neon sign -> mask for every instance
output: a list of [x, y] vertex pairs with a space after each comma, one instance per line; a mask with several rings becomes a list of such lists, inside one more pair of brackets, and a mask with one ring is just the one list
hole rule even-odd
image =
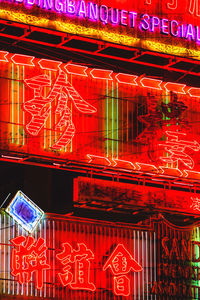
[[[100, 3], [96, 1], [89, 1], [85, 0], [77, 1], [65, 0], [67, 1], [54, 0], [50, 1], [44, 0], [40, 1], [36, 0], [25, 0], [11, 1], [3, 0], [0, 6], [0, 17], [13, 21], [18, 21], [32, 25], [51, 28], [68, 33], [76, 34], [131, 46], [141, 47], [147, 49], [178, 55], [192, 56], [199, 56], [196, 46], [200, 41], [200, 30], [198, 20], [200, 15], [199, 8], [199, 0], [187, 0], [162, 1], [159, 5], [158, 11], [158, 1], [144, 1], [139, 3], [126, 1], [122, 2], [115, 0], [110, 7], [110, 1], [105, 0]], [[184, 16], [184, 20], [180, 19], [180, 15]], [[12, 14], [7, 13], [12, 9]], [[160, 42], [161, 35], [163, 42]], [[188, 48], [188, 41], [190, 44]]]
[[[58, 274], [60, 280], [62, 285], [65, 286], [69, 285], [71, 289], [82, 289], [86, 290], [95, 291], [96, 289], [95, 285], [91, 282], [90, 281], [90, 274], [91, 262], [94, 258], [94, 253], [89, 249], [88, 249], [86, 245], [82, 243], [78, 244], [78, 250], [73, 250], [70, 244], [68, 243], [64, 243], [62, 244], [63, 250], [64, 251], [56, 255], [57, 259], [61, 261], [61, 262], [64, 266], [63, 271], [65, 272]], [[72, 269], [74, 270], [72, 274]]]
[[39, 238], [36, 242], [33, 237], [29, 236], [26, 239], [23, 235], [10, 240], [10, 242], [18, 249], [12, 249], [11, 256], [11, 274], [15, 277], [17, 277], [20, 284], [29, 283], [32, 279], [32, 273], [35, 273], [36, 287], [38, 289], [43, 289], [43, 271], [49, 269], [50, 265], [47, 262], [46, 251], [47, 249], [44, 238]]
[[127, 275], [131, 270], [135, 272], [139, 272], [143, 270], [141, 265], [139, 265], [122, 244], [118, 244], [107, 261], [103, 267], [103, 270], [106, 271], [109, 267], [114, 276], [114, 292], [116, 295], [129, 296], [131, 292], [131, 289], [130, 280]]
[[[125, 212], [130, 215], [135, 211], [136, 207], [140, 210], [151, 207], [156, 210], [161, 211], [185, 213], [195, 215], [199, 215], [200, 211], [200, 200], [198, 194], [192, 191], [193, 187], [192, 184], [187, 187], [189, 191], [181, 191], [180, 188], [181, 185], [177, 184], [171, 185], [171, 189], [163, 188], [163, 180], [155, 178], [152, 179], [151, 183], [156, 185], [156, 187], [144, 185], [139, 185], [134, 182], [130, 184], [119, 182], [107, 182], [106, 180], [94, 179], [82, 177], [78, 177], [74, 182], [74, 206], [79, 208], [92, 209], [92, 210], [100, 208], [105, 211], [110, 208], [113, 213], [118, 213]], [[121, 161], [120, 168], [131, 168], [131, 166], [123, 165]], [[150, 172], [150, 167], [148, 170], [147, 166], [145, 171]]]
[[6, 212], [18, 223], [26, 230], [31, 233], [37, 226], [44, 215], [44, 212], [23, 193], [20, 191], [18, 191], [6, 209]]
[[51, 102], [57, 97], [59, 96], [58, 101], [56, 108], [55, 113], [61, 116], [58, 122], [54, 127], [58, 130], [64, 128], [64, 132], [52, 147], [52, 149], [61, 149], [69, 144], [72, 140], [75, 133], [75, 127], [72, 121], [72, 114], [71, 110], [67, 107], [67, 103], [68, 99], [72, 100], [77, 110], [83, 113], [95, 113], [96, 109], [84, 100], [67, 80], [67, 76], [64, 71], [60, 71], [55, 81], [54, 85], [45, 99], [42, 95], [42, 93], [45, 86], [51, 86], [51, 81], [48, 77], [44, 75], [40, 75], [36, 77], [30, 79], [26, 79], [25, 82], [28, 86], [34, 90], [34, 99], [25, 102], [23, 107], [25, 111], [29, 112], [32, 117], [30, 121], [26, 126], [26, 129], [28, 133], [36, 137], [44, 126], [49, 116], [51, 107], [50, 106]]
[[[48, 260], [46, 254], [47, 249], [45, 240], [41, 237], [37, 240], [30, 236], [26, 238], [24, 236], [20, 236], [10, 240], [10, 241], [17, 250], [14, 248], [11, 252], [11, 274], [16, 277], [20, 284], [29, 283], [32, 279], [32, 274], [35, 273], [36, 289], [43, 289], [43, 282], [44, 270], [50, 269], [51, 267], [47, 262]], [[94, 253], [83, 243], [77, 243], [78, 250], [72, 248], [72, 246], [68, 243], [63, 243], [62, 245], [63, 251], [56, 255], [56, 258], [60, 261], [63, 266], [63, 272], [58, 274], [59, 281], [64, 287], [68, 286], [73, 290], [82, 290], [95, 291], [96, 289], [95, 285], [91, 281], [90, 275], [91, 261], [95, 259]], [[107, 268], [111, 268], [112, 273], [115, 275], [114, 280], [114, 294], [117, 295], [130, 296], [131, 290], [130, 280], [127, 276], [131, 269], [134, 272], [139, 272], [143, 270], [141, 266], [135, 260], [123, 245], [119, 243], [108, 259], [103, 267], [103, 271], [107, 271]]]
[[[74, 300], [83, 297], [105, 298], [109, 297], [115, 299], [121, 297], [131, 300], [135, 297], [147, 298], [151, 296], [155, 298], [163, 296], [199, 299], [199, 288], [198, 284], [200, 271], [200, 255], [199, 229], [198, 225], [185, 225], [185, 219], [180, 227], [169, 222], [161, 215], [154, 218], [146, 219], [143, 225], [119, 224], [107, 222], [63, 216], [47, 215], [42, 221], [36, 236], [22, 234], [18, 235], [19, 227], [16, 223], [14, 231], [12, 218], [2, 211], [0, 215], [2, 227], [2, 233], [0, 237], [1, 277], [1, 295], [5, 297], [9, 295], [23, 297], [70, 299], [72, 294]], [[177, 218], [172, 221], [177, 223]]]
[[67, 161], [80, 163], [89, 168], [97, 166], [106, 166], [114, 170], [125, 171], [131, 173], [146, 173], [160, 177], [169, 176], [198, 179], [200, 178], [200, 163], [198, 157], [200, 149], [199, 142], [200, 132], [194, 121], [200, 118], [199, 102], [200, 96], [200, 89], [179, 83], [168, 82], [158, 79], [122, 73], [115, 73], [111, 70], [89, 68], [85, 66], [72, 63], [64, 63], [47, 59], [37, 59], [32, 56], [13, 54], [0, 50], [0, 81], [2, 88], [1, 104], [6, 108], [0, 115], [0, 147], [3, 157], [13, 157], [17, 154], [48, 159], [53, 163], [61, 165]]

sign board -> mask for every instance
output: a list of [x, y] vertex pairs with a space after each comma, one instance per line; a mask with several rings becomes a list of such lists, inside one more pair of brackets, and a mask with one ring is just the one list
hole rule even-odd
[[29, 24], [65, 32], [68, 33], [81, 35], [86, 37], [98, 39], [124, 45], [153, 50], [159, 52], [163, 52], [176, 55], [189, 56], [193, 58], [199, 57], [200, 29], [199, 24], [200, 13], [199, 6], [199, 0], [167, 0], [163, 1], [155, 0], [130, 1], [126, 0], [122, 1], [116, 0], [111, 2], [107, 0], [100, 1], [96, 0], [91, 1], [85, 0], [64, 1], [58, 0], [21, 0], [13, 1], [3, 0], [0, 4], [0, 17], [7, 20]]
[[31, 233], [36, 227], [39, 223], [44, 214], [44, 212], [32, 201], [22, 192], [18, 191], [6, 209], [6, 212], [18, 223], [26, 230]]
[[189, 214], [200, 214], [200, 198], [199, 194], [171, 189], [160, 188], [134, 184], [130, 184], [112, 181], [88, 178], [86, 177], [77, 177], [74, 182], [74, 203], [75, 207], [104, 210], [107, 211], [111, 210], [113, 212], [117, 213], [125, 212], [131, 214], [137, 211], [147, 208], [151, 210], [178, 212]]
[[114, 170], [122, 172], [156, 175], [161, 177], [168, 176], [176, 176], [198, 180], [200, 173], [200, 128], [198, 124], [200, 117], [199, 101], [200, 97], [200, 89], [180, 83], [166, 82], [158, 79], [114, 72], [112, 70], [94, 69], [85, 66], [44, 59], [37, 59], [31, 56], [12, 54], [1, 50], [0, 73], [0, 103], [2, 108], [0, 114], [0, 148], [2, 157], [12, 156], [21, 159], [25, 159], [30, 156], [39, 160], [46, 159], [52, 166], [69, 162], [82, 164], [89, 169], [96, 166], [105, 166]]
[[31, 298], [82, 299], [87, 298], [93, 300], [100, 298], [106, 299], [110, 298], [116, 300], [122, 297], [128, 300], [138, 297], [142, 297], [148, 300], [149, 282], [156, 279], [154, 271], [155, 265], [155, 240], [154, 233], [147, 228], [143, 228], [123, 225], [117, 227], [114, 223], [98, 222], [76, 218], [50, 216], [42, 220], [39, 227], [30, 235], [23, 231], [19, 225], [13, 222], [13, 219], [3, 213], [0, 216], [0, 223], [2, 228], [2, 233], [0, 236], [0, 261], [1, 267], [0, 290], [1, 296], [8, 295]]
[[69, 299], [111, 299], [116, 300], [120, 298], [129, 300], [141, 298], [147, 300], [151, 297], [155, 300], [168, 297], [188, 299], [198, 299], [200, 295], [199, 291], [200, 235], [199, 225], [177, 227], [173, 225], [163, 218], [155, 218], [151, 220], [146, 220], [141, 226], [116, 224], [107, 222], [95, 221], [72, 217], [47, 216], [40, 223], [39, 228], [29, 235], [5, 213], [1, 211], [0, 218], [1, 229], [0, 242], [0, 261], [1, 267], [0, 290], [1, 298], [10, 296], [18, 298]]

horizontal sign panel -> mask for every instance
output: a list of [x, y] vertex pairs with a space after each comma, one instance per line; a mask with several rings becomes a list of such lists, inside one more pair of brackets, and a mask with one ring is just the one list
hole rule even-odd
[[200, 197], [198, 194], [187, 192], [172, 190], [161, 188], [139, 185], [108, 181], [83, 177], [79, 177], [75, 179], [74, 192], [74, 205], [78, 207], [103, 210], [107, 211], [133, 213], [138, 210], [146, 208], [162, 210], [196, 214], [200, 214]]
[[12, 295], [29, 299], [33, 297], [39, 298], [60, 299], [89, 299], [93, 300], [102, 298], [116, 300], [122, 297], [128, 300], [136, 299], [141, 296], [144, 299], [148, 299], [149, 284], [156, 280], [155, 272], [156, 262], [155, 256], [156, 250], [155, 235], [153, 231], [143, 229], [131, 226], [117, 226], [112, 223], [97, 222], [75, 218], [59, 218], [47, 217], [41, 221], [38, 229], [29, 235], [9, 216], [4, 213], [0, 214], [1, 233], [0, 238], [0, 266], [1, 270], [0, 287], [0, 295]]
[[0, 17], [3, 19], [54, 29], [68, 33], [77, 34], [87, 37], [108, 41], [128, 46], [141, 47], [159, 52], [165, 52], [170, 54], [187, 56], [200, 58], [198, 48], [200, 41], [200, 33], [199, 20], [200, 16], [199, 5], [199, 0], [169, 0], [161, 1], [157, 0], [129, 1], [128, 0], [122, 1], [116, 0], [111, 2], [107, 0], [100, 1], [96, 0], [91, 1], [85, 0], [66, 1], [54, 0], [50, 1], [44, 0], [10, 0], [3, 0], [0, 4]]
[[132, 300], [142, 299], [147, 300], [151, 298], [157, 300], [161, 298], [184, 299], [199, 299], [200, 230], [198, 226], [184, 227], [174, 226], [167, 221], [163, 217], [145, 221], [146, 226], [125, 226], [99, 221], [85, 220], [78, 218], [48, 216], [40, 222], [39, 228], [29, 235], [7, 214], [1, 211], [0, 218], [1, 229], [0, 242], [0, 266], [1, 270], [0, 287], [1, 299], [12, 297], [28, 299], [85, 299], [94, 300], [98, 299], [113, 300], [123, 299]]
[[121, 172], [156, 175], [161, 177], [168, 176], [177, 176], [185, 178], [199, 179], [200, 165], [200, 128], [198, 124], [200, 117], [200, 110], [199, 105], [200, 93], [199, 89], [172, 82], [165, 82], [159, 79], [119, 73], [115, 73], [111, 70], [93, 69], [85, 66], [44, 59], [37, 59], [30, 56], [8, 53], [1, 50], [0, 73], [0, 102], [1, 106], [0, 119], [0, 146], [2, 158], [17, 157], [22, 160], [30, 157], [40, 159], [48, 159], [52, 164], [61, 165], [67, 161], [81, 164], [88, 168], [102, 166]]

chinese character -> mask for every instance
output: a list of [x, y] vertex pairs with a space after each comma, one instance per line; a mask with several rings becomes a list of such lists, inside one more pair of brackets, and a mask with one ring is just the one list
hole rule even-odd
[[194, 162], [192, 158], [187, 154], [183, 151], [185, 151], [187, 147], [194, 151], [198, 151], [200, 150], [200, 146], [198, 142], [196, 141], [192, 142], [188, 141], [186, 141], [179, 138], [186, 135], [185, 133], [175, 132], [166, 131], [166, 135], [167, 135], [169, 139], [165, 141], [165, 144], [160, 144], [160, 146], [164, 146], [165, 151], [166, 151], [171, 154], [166, 157], [160, 157], [161, 160], [167, 163], [177, 163], [180, 161], [187, 167], [191, 169], [195, 168], [194, 167]]
[[148, 92], [147, 99], [147, 109], [148, 111], [144, 114], [137, 117], [139, 121], [143, 123], [146, 127], [143, 132], [142, 132], [137, 136], [136, 141], [141, 143], [145, 143], [149, 144], [147, 141], [152, 140], [153, 136], [157, 136], [163, 121], [163, 115], [158, 104], [158, 100], [154, 97], [152, 97]]
[[192, 208], [195, 210], [196, 210], [200, 211], [200, 199], [197, 197], [193, 198], [192, 196], [191, 199], [193, 202], [191, 206], [189, 207]]
[[52, 83], [50, 79], [47, 75], [41, 75], [25, 80], [25, 82], [30, 88], [34, 90], [34, 98], [24, 103], [23, 109], [31, 114], [32, 117], [30, 121], [26, 126], [27, 132], [32, 135], [37, 136], [41, 130], [44, 126], [46, 121], [49, 116], [51, 109], [51, 103], [57, 98], [57, 104], [55, 112], [60, 118], [55, 126], [55, 130], [64, 129], [62, 134], [51, 148], [56, 149], [61, 149], [69, 144], [72, 140], [74, 136], [75, 132], [75, 128], [74, 124], [72, 120], [72, 111], [68, 108], [67, 103], [69, 99], [71, 100], [77, 110], [82, 113], [89, 114], [97, 112], [96, 108], [91, 105], [84, 100], [68, 81], [65, 72], [60, 71], [53, 86], [50, 91], [47, 97], [43, 97], [43, 91], [44, 87], [49, 86], [51, 87]]
[[117, 295], [129, 296], [130, 294], [130, 280], [126, 274], [128, 274], [131, 270], [131, 269], [135, 272], [139, 272], [143, 270], [142, 266], [138, 264], [134, 258], [131, 255], [125, 248], [123, 244], [118, 244], [114, 251], [113, 251], [111, 255], [104, 265], [103, 267], [103, 271], [104, 271], [108, 268], [110, 268], [114, 276], [114, 293]]
[[81, 289], [95, 291], [96, 289], [95, 285], [90, 282], [90, 272], [91, 264], [90, 260], [94, 259], [94, 255], [92, 251], [86, 247], [86, 245], [82, 243], [78, 243], [78, 250], [74, 250], [69, 243], [62, 243], [63, 251], [55, 256], [59, 259], [64, 266], [63, 273], [58, 274], [60, 280], [63, 286], [69, 285], [71, 289]]
[[40, 237], [37, 241], [31, 236], [26, 237], [20, 236], [9, 240], [15, 246], [17, 246], [17, 249], [12, 249], [11, 254], [11, 274], [14, 276], [18, 276], [18, 280], [20, 284], [27, 283], [31, 281], [31, 277], [33, 272], [35, 273], [36, 285], [37, 290], [43, 288], [43, 271], [50, 268], [50, 265], [46, 263], [47, 258], [45, 254], [47, 248], [45, 244], [45, 240]]
[[170, 103], [166, 104], [163, 102], [161, 102], [161, 110], [164, 115], [172, 121], [174, 118], [176, 123], [179, 119], [179, 124], [181, 120], [181, 124], [182, 122], [182, 116], [183, 112], [187, 109], [187, 107], [182, 101], [178, 101], [178, 99], [177, 94], [176, 94], [172, 92], [171, 91], [170, 96], [171, 100]]

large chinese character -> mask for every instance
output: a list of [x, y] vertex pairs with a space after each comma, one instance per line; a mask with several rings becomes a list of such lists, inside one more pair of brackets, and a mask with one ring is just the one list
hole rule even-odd
[[138, 135], [136, 139], [136, 141], [141, 143], [150, 144], [148, 140], [152, 140], [153, 136], [158, 135], [158, 129], [159, 131], [163, 120], [163, 115], [158, 104], [158, 101], [156, 97], [152, 97], [148, 92], [147, 99], [147, 112], [144, 114], [137, 117], [139, 121], [143, 123], [146, 127], [143, 132]]
[[82, 243], [78, 243], [78, 250], [74, 250], [69, 243], [62, 243], [63, 251], [55, 256], [59, 259], [64, 266], [63, 273], [58, 274], [60, 280], [63, 286], [69, 285], [71, 289], [81, 289], [94, 291], [96, 288], [94, 284], [90, 282], [90, 272], [91, 264], [90, 260], [94, 259], [94, 255], [92, 251], [86, 247], [86, 245]]
[[29, 283], [31, 280], [32, 273], [35, 273], [36, 287], [37, 289], [41, 289], [43, 286], [43, 271], [50, 268], [49, 264], [46, 263], [47, 258], [46, 257], [46, 252], [47, 248], [45, 244], [45, 240], [41, 237], [36, 241], [32, 236], [28, 236], [27, 238], [23, 236], [19, 236], [10, 240], [13, 245], [17, 247], [17, 249], [12, 249], [11, 254], [11, 274], [18, 277], [19, 284]]
[[74, 124], [72, 120], [72, 111], [68, 108], [67, 103], [69, 99], [71, 100], [77, 110], [82, 113], [95, 113], [97, 109], [85, 101], [68, 81], [65, 72], [60, 71], [53, 86], [50, 91], [46, 98], [43, 95], [43, 91], [44, 87], [53, 85], [50, 79], [47, 75], [41, 75], [25, 80], [25, 82], [28, 86], [34, 90], [34, 98], [24, 103], [23, 109], [30, 113], [32, 117], [30, 121], [26, 126], [27, 132], [32, 135], [37, 136], [41, 130], [44, 126], [46, 121], [49, 116], [51, 108], [51, 103], [57, 98], [57, 104], [55, 112], [60, 118], [55, 127], [56, 130], [63, 129], [63, 133], [60, 137], [51, 148], [56, 149], [61, 149], [69, 144], [72, 140], [74, 136], [75, 132], [75, 128]]
[[131, 291], [130, 288], [130, 280], [126, 274], [127, 274], [132, 270], [135, 272], [139, 272], [143, 270], [142, 266], [138, 264], [134, 258], [131, 255], [125, 248], [123, 244], [118, 244], [107, 261], [106, 262], [103, 267], [103, 271], [104, 271], [108, 268], [110, 268], [114, 276], [114, 293], [117, 295], [129, 296]]
[[166, 150], [169, 154], [169, 155], [165, 157], [160, 157], [161, 160], [167, 163], [177, 163], [180, 161], [187, 167], [191, 169], [195, 168], [194, 167], [194, 162], [192, 158], [186, 153], [184, 151], [188, 148], [194, 151], [198, 151], [200, 150], [200, 146], [198, 142], [196, 141], [192, 142], [188, 141], [186, 141], [179, 138], [186, 135], [185, 133], [176, 132], [166, 131], [166, 134], [168, 138], [168, 140], [166, 140], [164, 144], [160, 144], [160, 146], [164, 146], [165, 152]]

